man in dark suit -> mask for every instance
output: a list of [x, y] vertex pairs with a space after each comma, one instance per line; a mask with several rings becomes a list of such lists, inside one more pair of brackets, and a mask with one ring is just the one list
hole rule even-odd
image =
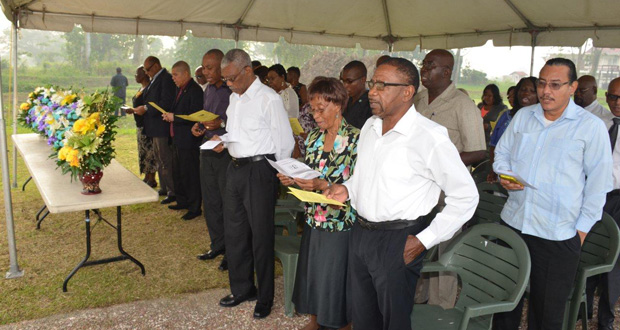
[[166, 204], [176, 201], [172, 171], [173, 147], [170, 140], [170, 123], [164, 121], [160, 112], [148, 103], [153, 102], [166, 111], [171, 111], [175, 98], [175, 87], [172, 77], [168, 71], [162, 67], [158, 58], [153, 56], [148, 56], [144, 62], [144, 71], [150, 77], [151, 81], [144, 91], [144, 105], [135, 109], [136, 114], [144, 116], [144, 131], [147, 136], [152, 138], [155, 152], [157, 159], [160, 184], [163, 192], [167, 192], [167, 197], [160, 202]]
[[173, 177], [175, 188], [177, 204], [168, 206], [174, 210], [188, 209], [188, 212], [181, 218], [185, 220], [191, 220], [201, 215], [201, 197], [199, 163], [199, 150], [201, 138], [193, 135], [191, 131], [194, 122], [180, 118], [178, 115], [190, 115], [202, 109], [203, 103], [203, 90], [192, 78], [189, 65], [183, 61], [179, 61], [172, 66], [172, 79], [177, 87], [174, 101], [170, 112], [161, 115], [163, 120], [172, 124], [171, 134], [174, 146], [173, 155]]

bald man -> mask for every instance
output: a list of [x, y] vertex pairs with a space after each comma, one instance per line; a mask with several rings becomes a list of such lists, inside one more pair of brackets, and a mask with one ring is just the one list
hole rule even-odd
[[[478, 163], [486, 158], [486, 145], [482, 118], [479, 110], [469, 97], [457, 89], [451, 78], [454, 62], [453, 56], [448, 50], [437, 49], [428, 53], [424, 59], [420, 72], [422, 85], [427, 88], [414, 96], [414, 102], [416, 110], [425, 117], [447, 128], [450, 139], [458, 151], [462, 162], [467, 166]], [[441, 306], [445, 308], [452, 308], [456, 302], [457, 280], [455, 275], [442, 273], [438, 276], [431, 276], [429, 281], [425, 277], [419, 282], [416, 302], [423, 302], [427, 296], [426, 292], [428, 291], [428, 303]], [[443, 195], [441, 196], [436, 210], [441, 211], [445, 203]], [[449, 242], [443, 242], [438, 248], [440, 256]]]
[[171, 134], [174, 146], [172, 170], [177, 204], [168, 206], [173, 210], [188, 210], [182, 217], [183, 220], [191, 220], [201, 215], [201, 207], [202, 203], [199, 176], [199, 150], [201, 138], [193, 135], [191, 131], [194, 122], [180, 118], [176, 115], [191, 115], [203, 108], [203, 92], [199, 85], [192, 78], [189, 65], [183, 61], [177, 61], [172, 68], [172, 79], [177, 87], [171, 111], [161, 115], [164, 121], [171, 123]]
[[597, 83], [595, 78], [590, 75], [584, 75], [578, 79], [578, 87], [574, 95], [574, 102], [589, 112], [600, 118], [604, 121], [609, 122], [614, 117], [609, 110], [605, 109], [597, 100]]

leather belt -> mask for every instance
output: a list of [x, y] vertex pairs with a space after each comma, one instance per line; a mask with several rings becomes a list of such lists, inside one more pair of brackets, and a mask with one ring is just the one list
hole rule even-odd
[[379, 222], [371, 222], [365, 219], [358, 214], [356, 219], [362, 228], [369, 230], [398, 230], [417, 225], [422, 221], [424, 217], [419, 217], [414, 220], [395, 220]]
[[238, 158], [232, 157], [231, 159], [233, 166], [237, 167], [238, 168], [247, 164], [264, 160], [269, 159], [275, 160], [275, 158], [273, 154], [268, 154], [266, 155], [260, 155], [248, 157]]

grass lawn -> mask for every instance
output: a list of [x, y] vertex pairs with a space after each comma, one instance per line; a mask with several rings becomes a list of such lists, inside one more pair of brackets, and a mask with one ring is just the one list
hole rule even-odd
[[[228, 287], [228, 274], [217, 270], [220, 258], [207, 262], [198, 261], [195, 256], [208, 250], [208, 237], [203, 216], [191, 221], [181, 221], [182, 212], [170, 210], [158, 203], [141, 204], [123, 207], [123, 243], [125, 250], [143, 263], [146, 269], [146, 277], [142, 276], [138, 267], [129, 261], [82, 268], [69, 282], [67, 294], [62, 292], [62, 281], [85, 254], [84, 212], [51, 214], [43, 221], [41, 229], [36, 231], [34, 216], [43, 204], [42, 200], [34, 183], [29, 183], [23, 193], [20, 189], [12, 189], [13, 207], [19, 265], [25, 272], [25, 276], [18, 279], [0, 280], [0, 324], [4, 324], [87, 308], [98, 307], [151, 298], [166, 297], [218, 287]], [[138, 168], [135, 129], [132, 116], [120, 119], [116, 144], [118, 161], [138, 176]], [[102, 222], [93, 229], [91, 260], [118, 255], [114, 230]], [[0, 271], [3, 275], [10, 268], [5, 220], [0, 222]], [[20, 187], [29, 176], [23, 161], [18, 157], [18, 183]], [[103, 216], [114, 224], [115, 208], [102, 209]], [[0, 211], [4, 218], [4, 204]], [[9, 148], [12, 157], [12, 143]], [[21, 133], [29, 133], [24, 128]]]

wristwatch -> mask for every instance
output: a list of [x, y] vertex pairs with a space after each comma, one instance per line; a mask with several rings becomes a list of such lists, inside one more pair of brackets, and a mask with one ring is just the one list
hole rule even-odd
[[226, 126], [225, 122], [222, 120], [220, 126], [221, 128], [225, 128]]

